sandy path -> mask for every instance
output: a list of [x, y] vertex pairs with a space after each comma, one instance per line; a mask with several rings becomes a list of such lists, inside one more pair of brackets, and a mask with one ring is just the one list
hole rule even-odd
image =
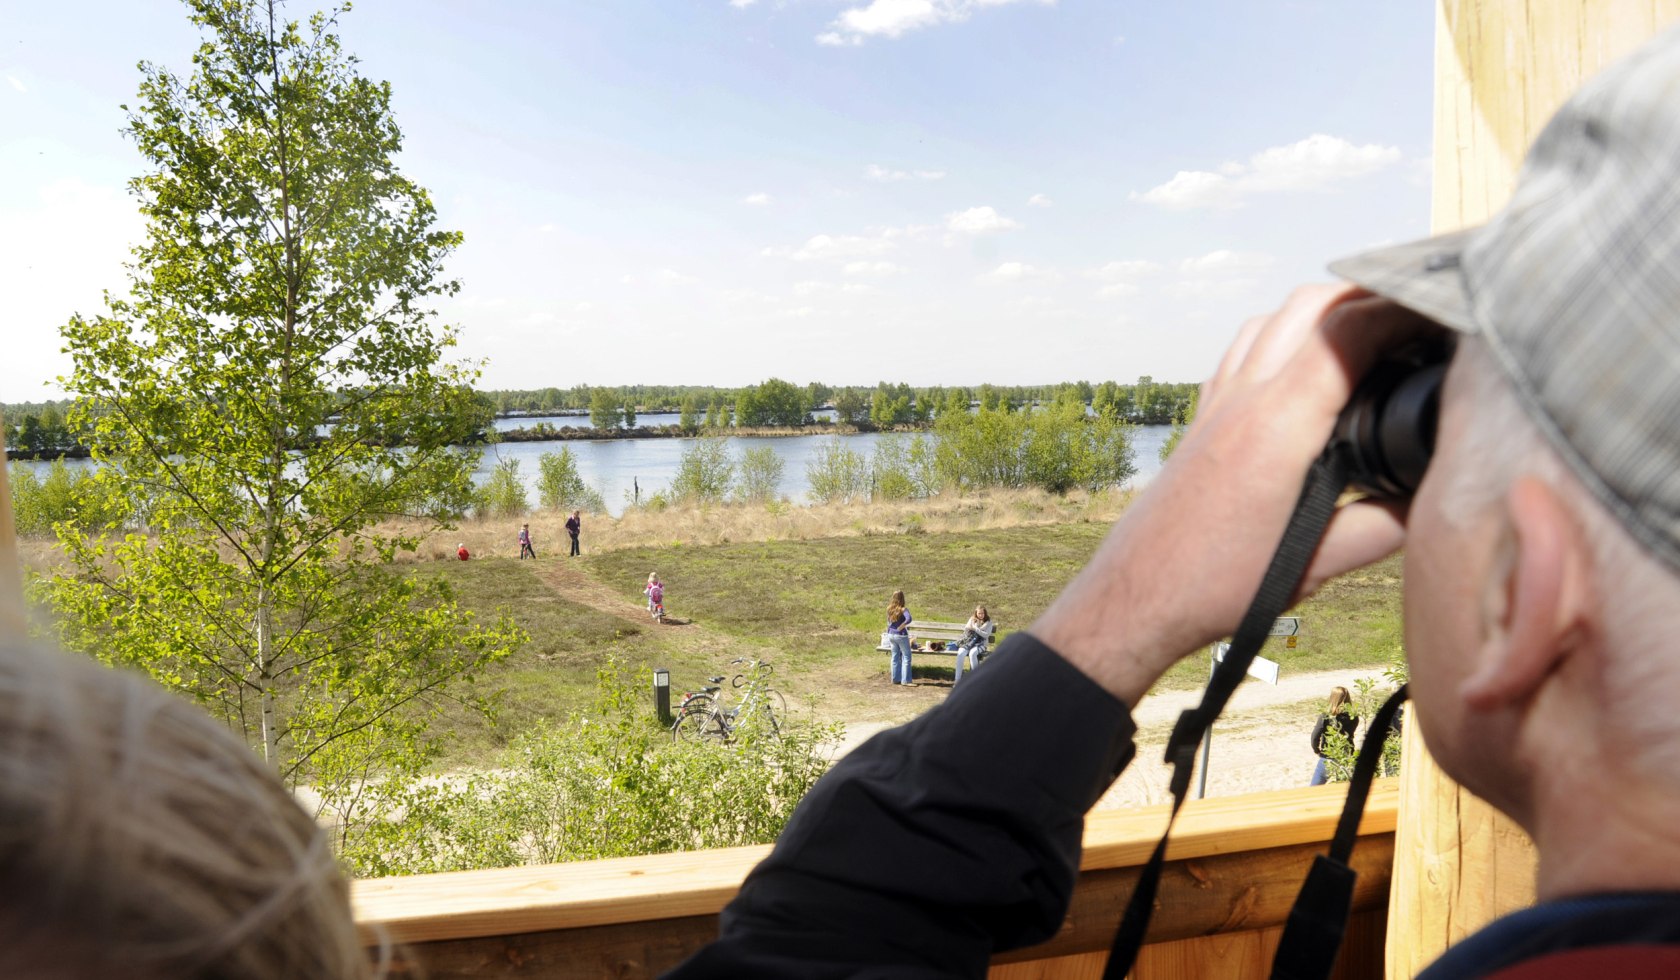
[[[1331, 687], [1339, 684], [1353, 689], [1356, 679], [1377, 676], [1381, 671], [1374, 667], [1320, 671], [1282, 677], [1276, 687], [1250, 679], [1240, 685], [1212, 734], [1207, 796], [1221, 796], [1306, 785], [1316, 762], [1309, 743], [1311, 728]], [[1166, 739], [1180, 712], [1198, 702], [1202, 691], [1172, 691], [1146, 697], [1133, 714], [1139, 728], [1137, 758], [1096, 806], [1100, 809], [1167, 803], [1170, 768], [1162, 760]], [[837, 754], [841, 755], [892, 725], [880, 722], [849, 723]]]

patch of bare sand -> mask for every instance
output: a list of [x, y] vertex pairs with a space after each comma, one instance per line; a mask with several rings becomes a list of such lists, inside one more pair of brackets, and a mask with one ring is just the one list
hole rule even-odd
[[[1310, 732], [1332, 686], [1353, 687], [1359, 678], [1377, 676], [1378, 667], [1318, 671], [1283, 677], [1276, 686], [1245, 679], [1212, 732], [1206, 796], [1225, 796], [1302, 786], [1309, 782], [1316, 760], [1310, 745]], [[1168, 803], [1171, 768], [1162, 759], [1167, 737], [1180, 712], [1195, 705], [1202, 695], [1200, 691], [1171, 691], [1147, 696], [1132, 714], [1139, 727], [1137, 757], [1099, 802], [1096, 809], [1112, 809]], [[847, 723], [845, 737], [835, 753], [838, 758], [892, 724], [877, 721]], [[1194, 798], [1196, 782], [1193, 778], [1191, 794]]]

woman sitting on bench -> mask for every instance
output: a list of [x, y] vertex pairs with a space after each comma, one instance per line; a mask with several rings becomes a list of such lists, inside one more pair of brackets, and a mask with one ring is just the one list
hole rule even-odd
[[995, 629], [995, 625], [990, 619], [985, 606], [979, 605], [968, 621], [963, 634], [953, 647], [956, 652], [955, 679], [953, 685], [960, 682], [964, 672], [964, 656], [968, 657], [968, 670], [973, 671], [984, 656]]

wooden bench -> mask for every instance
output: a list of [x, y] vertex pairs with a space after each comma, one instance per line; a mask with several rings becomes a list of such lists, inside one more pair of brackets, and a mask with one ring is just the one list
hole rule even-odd
[[[908, 629], [913, 653], [933, 652], [954, 654], [953, 644], [960, 640], [967, 628], [966, 622], [961, 623], [913, 620]], [[883, 631], [877, 651], [890, 653], [891, 649], [887, 638], [888, 634]], [[987, 648], [995, 647], [1003, 633], [994, 624], [994, 634]], [[931, 651], [928, 645], [933, 642], [941, 642], [946, 649]]]

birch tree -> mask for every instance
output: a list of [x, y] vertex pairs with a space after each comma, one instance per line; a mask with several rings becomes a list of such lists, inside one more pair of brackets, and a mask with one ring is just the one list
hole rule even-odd
[[62, 383], [80, 398], [75, 424], [85, 426], [114, 497], [145, 505], [128, 516], [126, 537], [64, 529], [61, 537], [74, 569], [44, 584], [66, 644], [137, 669], [197, 699], [233, 725], [288, 782], [309, 781], [340, 806], [352, 806], [365, 776], [412, 770], [433, 750], [428, 721], [447, 701], [475, 701], [466, 680], [519, 641], [506, 621], [482, 626], [458, 609], [444, 581], [400, 573], [393, 560], [468, 503], [475, 456], [450, 447], [489, 420], [471, 390], [477, 368], [449, 360], [456, 330], [439, 322], [431, 304], [459, 289], [442, 265], [462, 236], [439, 228], [432, 200], [395, 165], [402, 143], [387, 84], [365, 79], [334, 33], [337, 13], [294, 22], [265, 0], [188, 0], [203, 39], [185, 77], [160, 64], [142, 63], [140, 91], [126, 128], [148, 166], [130, 185], [146, 221], [145, 239], [133, 250], [125, 296], [106, 296], [106, 313], [73, 318], [61, 329], [74, 371]]

